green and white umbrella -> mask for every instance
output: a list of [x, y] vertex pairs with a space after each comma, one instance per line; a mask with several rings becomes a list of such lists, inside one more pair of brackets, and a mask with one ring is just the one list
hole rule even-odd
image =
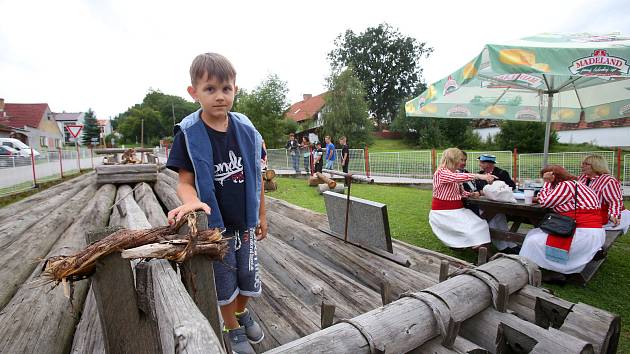
[[581, 120], [587, 122], [630, 117], [630, 38], [617, 34], [597, 35], [585, 33], [575, 34], [562, 34], [546, 33], [502, 44], [487, 44], [478, 56], [447, 77], [430, 85], [421, 95], [406, 103], [406, 115], [419, 117], [500, 119], [530, 121], [547, 121], [544, 149], [546, 165], [551, 122], [577, 123]]

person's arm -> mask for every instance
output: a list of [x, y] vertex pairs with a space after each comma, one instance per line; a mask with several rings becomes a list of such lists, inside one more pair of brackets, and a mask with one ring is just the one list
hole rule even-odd
[[503, 170], [501, 174], [502, 176], [499, 178], [502, 180], [509, 186], [514, 190], [516, 188], [516, 184], [515, 183], [511, 178], [508, 172], [504, 170]]
[[[601, 192], [603, 200], [608, 204], [608, 211], [609, 219], [614, 223], [612, 224], [618, 225], [620, 221], [623, 202], [623, 197], [620, 184], [618, 181], [611, 177], [610, 176], [602, 188]], [[604, 178], [605, 176], [599, 177]]]
[[342, 159], [342, 165], [345, 165], [347, 160], [348, 160], [348, 157], [349, 153], [347, 152], [343, 154]]
[[[264, 188], [261, 184], [261, 191], [259, 211], [259, 224], [256, 229], [256, 240], [260, 241], [267, 237], [267, 233], [268, 227], [266, 219], [265, 199], [264, 192]], [[264, 178], [262, 183], [264, 184]]]
[[554, 188], [551, 181], [546, 181], [543, 186], [538, 195], [537, 199], [541, 206], [548, 208], [552, 208], [563, 204], [573, 199], [574, 197], [574, 192], [572, 192], [571, 188], [575, 188], [573, 182], [569, 184], [570, 183], [558, 183]]
[[208, 214], [211, 214], [211, 209], [207, 204], [200, 201], [197, 195], [194, 183], [194, 173], [191, 172], [184, 169], [180, 169], [178, 174], [179, 176], [179, 181], [177, 187], [177, 194], [182, 202], [182, 205], [168, 212], [168, 218], [169, 224], [174, 222], [182, 217], [189, 212], [197, 210], [202, 210]]

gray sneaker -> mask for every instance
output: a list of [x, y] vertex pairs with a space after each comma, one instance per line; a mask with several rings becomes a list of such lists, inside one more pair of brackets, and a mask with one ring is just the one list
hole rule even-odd
[[260, 343], [264, 338], [264, 333], [262, 329], [258, 323], [253, 319], [248, 309], [244, 312], [236, 316], [238, 321], [240, 325], [244, 327], [246, 331], [247, 337], [250, 343], [255, 344]]
[[228, 331], [228, 334], [230, 341], [232, 353], [237, 354], [256, 354], [252, 346], [248, 341], [245, 329], [243, 326], [238, 328], [234, 329]]

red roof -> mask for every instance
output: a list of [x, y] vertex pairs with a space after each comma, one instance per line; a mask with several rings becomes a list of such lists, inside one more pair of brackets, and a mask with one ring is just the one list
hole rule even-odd
[[28, 126], [36, 128], [39, 126], [40, 122], [48, 108], [48, 103], [26, 104], [6, 103], [4, 108], [8, 119], [6, 123], [9, 126], [16, 128], [23, 128], [24, 126]]
[[322, 94], [308, 98], [302, 101], [293, 104], [286, 113], [286, 117], [287, 117], [297, 122], [310, 119], [314, 117], [317, 113], [321, 111], [325, 104], [325, 97], [326, 93], [322, 93]]

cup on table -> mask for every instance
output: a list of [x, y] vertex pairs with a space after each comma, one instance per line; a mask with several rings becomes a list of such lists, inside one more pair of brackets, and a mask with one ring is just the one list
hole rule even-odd
[[533, 203], [534, 191], [535, 190], [529, 189], [525, 189], [524, 192], [524, 200], [525, 204], [531, 204]]

